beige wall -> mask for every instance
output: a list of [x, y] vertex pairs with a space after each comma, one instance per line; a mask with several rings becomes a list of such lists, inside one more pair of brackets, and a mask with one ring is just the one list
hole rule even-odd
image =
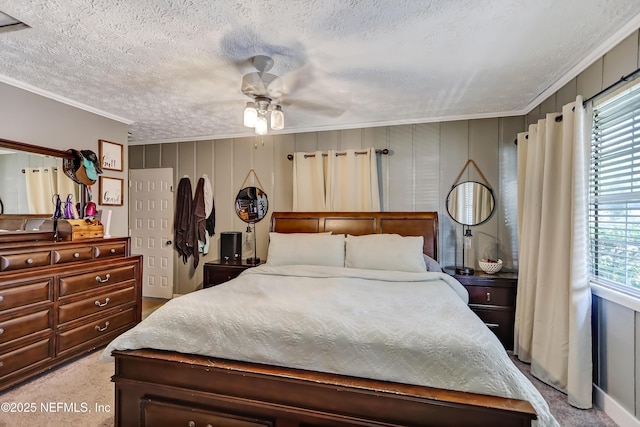
[[[632, 309], [595, 295], [593, 299], [594, 366], [595, 370], [594, 383], [633, 417], [640, 420], [640, 359], [636, 355], [640, 354], [640, 313]], [[527, 116], [527, 123], [533, 123], [548, 113], [560, 111], [562, 106], [575, 100], [578, 94], [588, 99], [640, 67], [640, 31], [635, 31], [558, 91], [530, 112]]]
[[[89, 149], [98, 154], [98, 140], [102, 139], [123, 144], [126, 153], [128, 125], [50, 99], [4, 83], [0, 83], [0, 115], [1, 121], [0, 138], [62, 150], [73, 149]], [[111, 229], [111, 236], [128, 236], [128, 220], [127, 193], [123, 198], [125, 204], [121, 207], [108, 207], [113, 210]], [[107, 171], [104, 176], [127, 178], [127, 160], [125, 155], [124, 172]], [[98, 203], [98, 185], [93, 185], [94, 202]], [[124, 193], [128, 191], [127, 185]]]
[[[469, 158], [474, 159], [494, 190], [497, 203], [496, 211], [488, 222], [473, 229], [475, 257], [501, 257], [509, 268], [517, 267], [516, 214], [515, 182], [516, 174], [516, 148], [514, 141], [516, 134], [524, 128], [524, 117], [507, 118], [407, 125], [345, 130], [231, 139], [134, 146], [130, 147], [130, 168], [174, 167], [175, 185], [185, 174], [191, 178], [193, 188], [200, 175], [205, 174], [212, 178], [216, 210], [216, 234], [212, 240], [210, 253], [204, 257], [205, 261], [217, 259], [219, 252], [219, 232], [224, 231], [245, 231], [246, 226], [234, 213], [234, 199], [250, 169], [254, 169], [269, 199], [269, 211], [290, 211], [292, 207], [292, 162], [287, 159], [288, 153], [333, 149], [388, 148], [391, 154], [379, 156], [382, 203], [384, 211], [438, 211], [440, 215], [440, 261], [443, 266], [456, 265], [460, 260], [459, 241], [462, 231], [461, 226], [454, 224], [446, 213], [445, 202], [454, 180]], [[184, 265], [176, 256], [175, 293], [188, 293], [202, 286], [202, 267], [194, 270], [190, 263]], [[267, 254], [268, 220], [257, 223], [258, 256], [264, 260]], [[474, 171], [466, 169], [463, 179], [481, 180]], [[248, 185], [258, 184], [249, 180]]]

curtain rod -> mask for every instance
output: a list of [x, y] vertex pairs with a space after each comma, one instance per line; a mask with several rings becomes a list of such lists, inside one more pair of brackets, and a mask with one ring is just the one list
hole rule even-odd
[[[622, 84], [634, 80], [640, 75], [640, 67], [634, 71], [626, 75], [624, 75], [618, 80], [595, 94], [587, 99], [583, 101], [582, 105], [585, 106], [590, 102], [599, 97], [607, 93], [608, 93]], [[556, 117], [556, 121], [562, 121], [562, 116]], [[517, 146], [517, 137], [514, 142]]]
[[583, 106], [586, 106], [587, 103], [595, 99], [612, 90], [622, 84], [635, 79], [640, 73], [640, 67], [633, 72], [623, 76], [617, 81], [597, 93], [589, 98], [583, 101]]
[[[382, 154], [387, 155], [391, 151], [385, 148], [380, 150], [378, 149], [375, 150], [376, 154]], [[335, 154], [337, 155], [335, 156], [343, 156], [347, 154], [346, 152], [339, 152]], [[315, 154], [305, 154], [304, 158], [315, 157]], [[288, 154], [287, 157], [288, 160], [293, 160], [294, 158], [293, 154]], [[367, 151], [356, 151], [355, 154], [367, 154]], [[326, 153], [322, 153], [323, 158], [329, 155]]]

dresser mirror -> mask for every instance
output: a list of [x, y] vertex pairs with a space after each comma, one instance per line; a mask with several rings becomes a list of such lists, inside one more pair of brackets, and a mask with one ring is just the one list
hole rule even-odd
[[[22, 216], [33, 215], [52, 217], [55, 209], [54, 196], [59, 184], [63, 191], [59, 195], [64, 201], [70, 193], [74, 201], [78, 203], [79, 186], [63, 173], [63, 158], [71, 158], [70, 154], [64, 151], [37, 146], [4, 139], [0, 139], [0, 197], [2, 208], [1, 214]], [[43, 195], [34, 199], [33, 195], [38, 193]], [[41, 179], [46, 172], [48, 179]]]
[[487, 221], [491, 216], [495, 209], [495, 200], [492, 190], [483, 183], [472, 181], [466, 181], [453, 186], [447, 197], [446, 204], [447, 212], [454, 221], [465, 226], [474, 226], [479, 225]]

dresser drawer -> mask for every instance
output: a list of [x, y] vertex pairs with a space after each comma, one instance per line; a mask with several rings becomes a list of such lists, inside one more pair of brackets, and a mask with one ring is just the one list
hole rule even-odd
[[60, 277], [59, 282], [59, 297], [63, 297], [67, 295], [118, 283], [130, 280], [135, 280], [136, 276], [135, 265], [113, 268], [105, 268], [94, 272], [76, 275], [72, 276]]
[[106, 311], [123, 304], [131, 303], [135, 301], [135, 282], [132, 282], [132, 286], [124, 289], [110, 290], [82, 300], [68, 303], [61, 304], [58, 309], [58, 323], [60, 324], [86, 316], [97, 313]]
[[88, 260], [92, 259], [93, 248], [90, 246], [88, 247], [82, 247], [69, 249], [55, 250], [53, 252], [53, 263], [56, 264], [79, 261]]
[[143, 420], [143, 427], [183, 426], [217, 426], [240, 427], [262, 427], [274, 425], [272, 421], [235, 415], [217, 411], [200, 409], [189, 406], [184, 406], [171, 403], [146, 399], [142, 401], [144, 422]]
[[80, 345], [94, 341], [102, 337], [110, 338], [111, 333], [127, 326], [132, 326], [135, 324], [136, 316], [133, 308], [125, 311], [115, 313], [73, 329], [59, 333], [57, 341], [57, 354]]
[[0, 321], [0, 344], [4, 344], [10, 341], [27, 336], [34, 333], [53, 328], [53, 308], [51, 307], [38, 311], [34, 313], [22, 315], [18, 317], [2, 321]]
[[466, 285], [465, 287], [469, 294], [469, 304], [477, 304], [490, 305], [514, 307], [515, 305], [515, 293], [512, 288], [507, 288], [499, 287]]
[[0, 271], [8, 271], [24, 269], [49, 265], [51, 264], [51, 254], [50, 250], [45, 252], [38, 252], [9, 255], [0, 255]]
[[52, 300], [51, 289], [52, 283], [52, 279], [49, 278], [31, 282], [27, 282], [18, 286], [4, 288], [0, 288], [0, 311], [14, 308], [40, 302]]
[[52, 350], [52, 338], [45, 339], [22, 347], [10, 352], [0, 355], [0, 379], [1, 379], [22, 369], [32, 367], [37, 364], [48, 360], [53, 357]]
[[121, 243], [117, 243], [101, 245], [96, 245], [94, 248], [94, 258], [104, 258], [118, 256], [122, 257], [126, 255], [126, 243], [122, 242]]

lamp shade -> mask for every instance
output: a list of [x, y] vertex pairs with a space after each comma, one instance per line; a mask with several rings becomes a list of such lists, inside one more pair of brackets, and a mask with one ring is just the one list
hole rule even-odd
[[266, 135], [268, 132], [268, 125], [266, 117], [263, 115], [259, 115], [257, 118], [255, 126], [255, 134], [260, 135]]
[[247, 102], [244, 112], [244, 126], [247, 127], [253, 128], [256, 126], [257, 116], [257, 111], [254, 102]]
[[282, 130], [284, 127], [284, 115], [280, 106], [278, 105], [277, 104], [271, 112], [271, 128], [274, 130]]

